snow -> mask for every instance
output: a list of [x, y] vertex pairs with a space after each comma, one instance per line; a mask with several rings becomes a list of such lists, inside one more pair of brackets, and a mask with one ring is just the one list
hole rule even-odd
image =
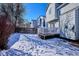
[[20, 38], [19, 41], [14, 44], [11, 48], [13, 48], [24, 51], [25, 52], [29, 51], [27, 52], [29, 53], [33, 56], [47, 56], [60, 55], [69, 55], [67, 56], [72, 55], [79, 55], [79, 48], [78, 48], [74, 46], [70, 45], [68, 41], [61, 39], [55, 38], [47, 40], [42, 40], [41, 37], [40, 39], [38, 35], [33, 35], [35, 34], [31, 35], [33, 34], [23, 34], [19, 36], [21, 37]]
[[19, 40], [20, 34], [21, 33], [13, 33], [13, 35], [12, 33], [8, 39], [8, 45], [7, 43], [9, 49], [13, 44]]
[[9, 50], [4, 50], [0, 52], [0, 56], [31, 56], [31, 54], [30, 54], [26, 52], [26, 53], [20, 50], [14, 49], [7, 49]]
[[[37, 34], [20, 34], [16, 33], [11, 36], [13, 36], [14, 40], [12, 38], [9, 42], [11, 43], [9, 43], [10, 45], [10, 49], [1, 51], [0, 54], [2, 56], [78, 56], [79, 54], [79, 48], [71, 45], [70, 43], [69, 45], [69, 42], [63, 39], [55, 38], [50, 39], [46, 40], [43, 40], [40, 38], [39, 37]], [[14, 38], [15, 37], [17, 37], [18, 35], [18, 38]], [[15, 40], [15, 42], [13, 41]]]
[[[50, 49], [50, 48], [46, 46], [42, 46], [41, 44], [41, 46], [34, 42], [32, 42], [27, 39], [25, 40], [26, 39], [22, 40], [24, 39], [21, 40], [16, 43], [16, 44], [11, 47], [12, 48], [18, 49], [24, 51], [25, 52], [29, 51], [27, 52], [30, 53], [34, 56], [45, 55], [51, 55], [55, 53], [55, 51]], [[48, 54], [46, 53], [51, 52]]]

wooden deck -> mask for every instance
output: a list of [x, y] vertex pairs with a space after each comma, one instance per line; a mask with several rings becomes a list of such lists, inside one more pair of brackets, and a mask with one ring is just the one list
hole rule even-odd
[[45, 34], [41, 33], [40, 32], [39, 37], [45, 40], [46, 39], [48, 39], [57, 37], [61, 36], [57, 33], [49, 33]]

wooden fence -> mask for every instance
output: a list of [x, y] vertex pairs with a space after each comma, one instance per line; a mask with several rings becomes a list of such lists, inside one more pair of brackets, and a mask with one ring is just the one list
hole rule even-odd
[[37, 32], [37, 28], [24, 28], [16, 27], [15, 32], [21, 33], [32, 34], [36, 34]]

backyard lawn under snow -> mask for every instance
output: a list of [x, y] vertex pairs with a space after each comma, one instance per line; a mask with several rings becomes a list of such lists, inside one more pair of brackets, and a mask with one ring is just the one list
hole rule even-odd
[[1, 51], [0, 54], [2, 56], [52, 56], [59, 55], [57, 56], [62, 55], [69, 55], [67, 56], [72, 55], [73, 56], [74, 55], [78, 56], [79, 54], [79, 48], [71, 45], [70, 43], [69, 45], [69, 42], [63, 39], [55, 38], [50, 39], [46, 40], [42, 40], [42, 39], [38, 37], [40, 36], [33, 34], [28, 34], [14, 33], [16, 34], [12, 34], [9, 39], [8, 46], [10, 49]]

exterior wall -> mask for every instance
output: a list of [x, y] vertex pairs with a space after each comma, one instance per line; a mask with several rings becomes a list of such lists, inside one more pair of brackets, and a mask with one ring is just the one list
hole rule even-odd
[[56, 14], [56, 4], [54, 2], [53, 4], [49, 4], [49, 6], [46, 13], [46, 22], [48, 22], [52, 20], [57, 19]]
[[75, 29], [76, 33], [75, 31], [76, 39], [79, 39], [79, 7], [78, 7], [75, 12], [76, 17], [75, 15], [76, 22], [75, 20], [76, 25]]
[[59, 25], [59, 21], [55, 23], [55, 28], [57, 29], [54, 29], [58, 32], [56, 33], [60, 33]]
[[61, 4], [55, 3], [51, 3], [53, 4], [49, 4], [46, 14], [46, 21], [48, 24], [48, 28], [52, 30], [56, 30], [57, 26], [59, 30], [59, 24], [56, 23], [59, 23], [58, 19], [59, 21], [58, 16], [58, 12], [57, 7]]
[[48, 24], [48, 28], [50, 28], [51, 27], [49, 23]]
[[[77, 7], [78, 8], [79, 4], [73, 4], [71, 3], [65, 6], [60, 9], [60, 32], [61, 36], [69, 39], [73, 39], [74, 40], [79, 39], [78, 37], [79, 33], [79, 29], [78, 31], [79, 27], [78, 21], [79, 23], [78, 13], [76, 11]], [[78, 11], [79, 11], [79, 10], [78, 10]]]
[[37, 28], [38, 26], [38, 21], [36, 20], [32, 20], [31, 24], [31, 28]]
[[60, 13], [62, 14], [67, 12], [79, 6], [79, 3], [71, 3], [66, 6], [62, 8], [61, 8], [60, 12], [61, 11]]
[[55, 26], [55, 24], [51, 22], [50, 25], [50, 29], [53, 29]]
[[[44, 16], [40, 16], [38, 19], [38, 26], [40, 27], [44, 27], [44, 25], [46, 26], [46, 22], [45, 21], [46, 17]], [[44, 24], [44, 23], [45, 23], [45, 24]]]
[[60, 16], [60, 25], [61, 35], [64, 37], [71, 39], [75, 39], [75, 31], [74, 33], [72, 29], [75, 25], [75, 11], [73, 11], [75, 10], [71, 11]]

